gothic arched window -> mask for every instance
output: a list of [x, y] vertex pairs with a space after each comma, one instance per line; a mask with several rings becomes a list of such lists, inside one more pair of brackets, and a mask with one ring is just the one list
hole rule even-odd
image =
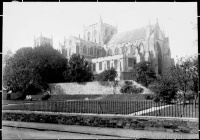
[[112, 55], [112, 50], [110, 48], [108, 51], [108, 55]]
[[113, 31], [111, 31], [111, 35], [113, 35]]
[[105, 36], [108, 36], [108, 30], [106, 28], [105, 32]]
[[118, 55], [119, 53], [119, 48], [117, 46], [115, 49], [115, 54]]
[[101, 51], [101, 56], [104, 56], [102, 57], [106, 56], [106, 52], [103, 48]]
[[139, 45], [140, 51], [141, 52], [139, 53], [144, 54], [144, 52], [145, 52], [143, 43], [142, 43]]
[[97, 56], [100, 56], [100, 51], [101, 50], [97, 49]]
[[96, 44], [96, 40], [97, 32], [98, 31], [94, 30], [94, 41]]
[[90, 55], [93, 55], [93, 47], [91, 47], [90, 50]]
[[87, 48], [84, 44], [83, 50], [83, 54], [87, 54]]
[[90, 39], [90, 33], [89, 31], [87, 37], [88, 35], [88, 42]]

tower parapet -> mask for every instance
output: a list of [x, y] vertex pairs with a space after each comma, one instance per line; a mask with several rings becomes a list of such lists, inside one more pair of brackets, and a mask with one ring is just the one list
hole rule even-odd
[[53, 39], [52, 35], [51, 38], [45, 37], [44, 37], [41, 35], [41, 36], [37, 38], [36, 39], [34, 35], [34, 47], [36, 47], [44, 45], [51, 45], [49, 46], [53, 47]]

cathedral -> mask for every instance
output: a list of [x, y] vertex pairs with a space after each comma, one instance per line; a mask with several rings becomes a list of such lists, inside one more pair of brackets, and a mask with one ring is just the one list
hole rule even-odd
[[91, 62], [94, 75], [102, 72], [113, 67], [117, 70], [119, 79], [131, 79], [131, 72], [135, 64], [143, 61], [147, 61], [151, 62], [155, 69], [156, 74], [161, 75], [166, 68], [174, 64], [174, 59], [171, 58], [171, 53], [169, 45], [169, 38], [165, 36], [164, 32], [160, 28], [158, 22], [153, 25], [148, 25], [144, 27], [123, 32], [119, 33], [117, 31], [117, 26], [110, 25], [103, 22], [101, 17], [99, 17], [99, 21], [97, 23], [87, 26], [83, 26], [84, 34], [83, 38], [73, 36], [67, 37], [69, 38], [64, 38], [64, 42], [58, 44], [61, 49], [61, 53], [68, 58], [73, 54], [78, 54], [85, 57], [89, 61]]
[[51, 38], [43, 37], [41, 33], [40, 37], [35, 38], [35, 35], [34, 38], [34, 45], [32, 46], [36, 47], [44, 45], [47, 45], [53, 47], [53, 39], [51, 35]]

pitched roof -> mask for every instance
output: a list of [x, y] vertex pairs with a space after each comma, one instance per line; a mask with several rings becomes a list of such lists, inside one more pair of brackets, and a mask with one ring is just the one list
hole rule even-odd
[[[143, 28], [140, 28], [124, 32], [113, 35], [113, 36], [107, 44], [108, 45], [114, 45], [123, 43], [137, 40], [141, 39], [145, 39], [146, 37], [146, 30], [147, 28], [145, 27], [141, 27]], [[156, 26], [155, 25], [151, 25], [151, 27], [153, 30]]]
[[99, 45], [99, 44], [89, 41], [87, 41], [81, 38], [73, 36], [70, 37], [72, 37], [76, 40], [80, 40], [81, 42], [86, 43], [92, 45]]

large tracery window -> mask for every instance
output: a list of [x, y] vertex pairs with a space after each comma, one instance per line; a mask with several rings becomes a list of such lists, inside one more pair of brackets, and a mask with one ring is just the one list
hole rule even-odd
[[93, 55], [93, 47], [91, 47], [90, 50], [90, 55]]

